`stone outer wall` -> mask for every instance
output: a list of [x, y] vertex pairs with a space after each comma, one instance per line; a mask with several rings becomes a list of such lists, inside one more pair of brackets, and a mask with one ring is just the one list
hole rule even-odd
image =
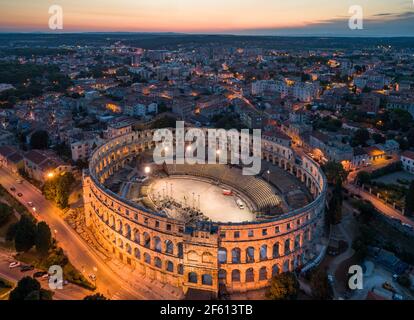
[[280, 152], [287, 147], [280, 148], [277, 144], [270, 145], [266, 140], [266, 148], [262, 148], [262, 158], [286, 170], [303, 182], [307, 187], [314, 198], [313, 202], [302, 208], [265, 221], [244, 223], [215, 223], [200, 230], [188, 230], [183, 223], [147, 209], [120, 197], [103, 186], [105, 180], [141, 152], [155, 147], [152, 137], [152, 130], [132, 133], [116, 138], [101, 146], [94, 152], [90, 160], [89, 170], [84, 170], [83, 183], [86, 223], [95, 233], [96, 237], [105, 248], [125, 263], [135, 267], [136, 271], [158, 281], [180, 287], [185, 292], [192, 287], [211, 291], [217, 295], [220, 284], [225, 284], [228, 292], [243, 292], [267, 287], [273, 274], [303, 267], [318, 255], [320, 250], [317, 245], [323, 229], [326, 186], [326, 180], [318, 164], [306, 156], [299, 157], [292, 152]]

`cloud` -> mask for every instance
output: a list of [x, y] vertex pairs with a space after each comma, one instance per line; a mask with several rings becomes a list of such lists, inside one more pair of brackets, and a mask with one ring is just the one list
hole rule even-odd
[[397, 36], [414, 36], [414, 12], [410, 11], [406, 11], [407, 12], [393, 13], [389, 12], [379, 13], [363, 20], [364, 26], [362, 30], [351, 30], [348, 25], [349, 17], [337, 17], [333, 19], [317, 21], [308, 23], [304, 26], [287, 28], [272, 28], [260, 29], [240, 30], [237, 34], [266, 35], [285, 35], [324, 36]]

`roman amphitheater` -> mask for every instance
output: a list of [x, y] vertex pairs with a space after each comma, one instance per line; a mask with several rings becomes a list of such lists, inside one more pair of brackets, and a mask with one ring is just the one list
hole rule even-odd
[[262, 140], [262, 163], [260, 175], [252, 176], [243, 175], [239, 166], [226, 164], [169, 164], [157, 165], [152, 160], [152, 152], [156, 145], [153, 139], [153, 130], [128, 133], [116, 138], [97, 148], [90, 159], [89, 169], [84, 171], [83, 183], [86, 223], [92, 229], [103, 247], [115, 257], [147, 277], [182, 289], [185, 294], [190, 289], [204, 290], [216, 295], [246, 292], [267, 287], [272, 276], [281, 272], [303, 270], [312, 266], [323, 257], [325, 249], [323, 238], [326, 180], [318, 164], [305, 155], [295, 153], [291, 147], [268, 140]]

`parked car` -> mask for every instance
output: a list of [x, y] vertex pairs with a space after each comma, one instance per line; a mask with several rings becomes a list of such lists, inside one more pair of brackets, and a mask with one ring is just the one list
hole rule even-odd
[[16, 188], [12, 186], [10, 189], [13, 193], [14, 192], [16, 191]]
[[21, 267], [20, 270], [21, 272], [25, 272], [34, 270], [34, 266], [32, 265], [25, 265]]
[[11, 262], [9, 265], [9, 267], [10, 269], [18, 267], [22, 264], [21, 263], [17, 261], [13, 261], [15, 262]]
[[45, 276], [43, 275], [47, 275], [49, 274], [45, 271], [37, 271], [39, 272], [35, 272], [33, 275], [34, 278], [39, 278]]
[[27, 205], [32, 208], [34, 207], [34, 206], [33, 202], [29, 201], [28, 203], [27, 201]]
[[385, 289], [391, 292], [396, 293], [396, 289], [388, 282], [384, 282], [382, 286]]

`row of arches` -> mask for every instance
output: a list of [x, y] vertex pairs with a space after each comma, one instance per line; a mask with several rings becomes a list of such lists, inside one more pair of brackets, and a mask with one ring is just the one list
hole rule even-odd
[[128, 223], [123, 224], [121, 219], [117, 219], [116, 224], [113, 215], [109, 215], [109, 216], [105, 221], [105, 215], [101, 217], [103, 222], [107, 225], [113, 230], [127, 239], [132, 241], [148, 249], [158, 252], [176, 256], [179, 258], [183, 258], [183, 244], [180, 242], [175, 245], [172, 240], [166, 239], [163, 242], [159, 236], [155, 236], [151, 237], [149, 233], [145, 231], [141, 233], [139, 231], [136, 227], [132, 229]]
[[[302, 235], [298, 234], [294, 237], [293, 241], [289, 238], [285, 240], [282, 244], [278, 241], [271, 245], [265, 244], [262, 245], [256, 249], [252, 246], [247, 247], [243, 252], [239, 247], [234, 248], [228, 253], [227, 249], [221, 246], [218, 251], [218, 259], [219, 263], [223, 264], [230, 263], [234, 264], [243, 263], [251, 263], [259, 261], [263, 261], [271, 259], [275, 259], [289, 254], [302, 247], [302, 246], [308, 239], [309, 241], [310, 233], [308, 228]], [[258, 251], [258, 254], [255, 253]]]

